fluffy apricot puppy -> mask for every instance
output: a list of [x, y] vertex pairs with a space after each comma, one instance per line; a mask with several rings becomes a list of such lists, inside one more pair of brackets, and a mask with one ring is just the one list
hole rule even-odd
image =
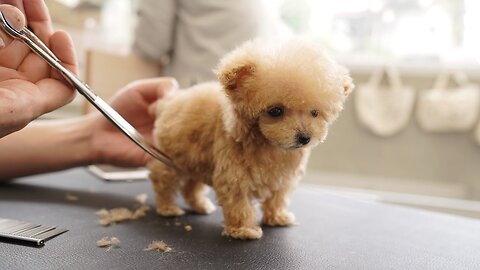
[[294, 223], [294, 215], [286, 210], [289, 194], [295, 185], [303, 176], [311, 149], [325, 140], [329, 128], [342, 110], [345, 101], [354, 86], [347, 70], [337, 64], [315, 45], [301, 40], [293, 39], [275, 44], [268, 44], [261, 40], [247, 42], [223, 58], [217, 70], [219, 82], [199, 84], [184, 91], [179, 91], [160, 101], [154, 132], [155, 144], [172, 158], [177, 169], [170, 168], [156, 161], [149, 164], [151, 180], [156, 194], [157, 213], [164, 216], [175, 216], [185, 214], [174, 200], [179, 190], [191, 208], [198, 213], [207, 214], [215, 209], [214, 205], [205, 195], [206, 184], [212, 186], [224, 215], [224, 235], [240, 239], [259, 239], [263, 230], [259, 227], [252, 202], [256, 200], [260, 202], [263, 213], [263, 224], [271, 226], [286, 226]]

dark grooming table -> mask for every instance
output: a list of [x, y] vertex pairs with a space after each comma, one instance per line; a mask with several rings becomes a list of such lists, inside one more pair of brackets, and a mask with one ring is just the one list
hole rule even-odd
[[[236, 241], [221, 236], [221, 212], [217, 211], [210, 216], [188, 215], [177, 219], [184, 224], [190, 224], [194, 230], [185, 233], [183, 226], [174, 226], [175, 219], [160, 218], [151, 210], [146, 218], [105, 227], [98, 225], [95, 212], [101, 208], [127, 207], [132, 208], [135, 194], [149, 193], [148, 203], [153, 206], [153, 196], [149, 181], [130, 183], [104, 183], [82, 169], [25, 178], [10, 184], [0, 184], [0, 217], [22, 220], [67, 228], [71, 231], [49, 241], [41, 248], [32, 247], [0, 242], [0, 269], [237, 269], [472, 269], [480, 269], [480, 220], [471, 219], [341, 197], [308, 186], [300, 186], [293, 196], [291, 210], [296, 214], [299, 225], [287, 228], [264, 228], [264, 237], [257, 241]], [[163, 240], [174, 248], [173, 253], [146, 252], [142, 250], [153, 240]], [[96, 241], [105, 236], [117, 236], [121, 241], [121, 247], [109, 251], [96, 247]], [[79, 201], [73, 202], [66, 200], [66, 194], [79, 196]]]

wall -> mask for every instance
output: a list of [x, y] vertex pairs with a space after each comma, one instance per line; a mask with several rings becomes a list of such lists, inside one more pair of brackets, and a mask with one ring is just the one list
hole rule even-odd
[[[310, 175], [320, 172], [336, 173], [358, 176], [349, 178], [340, 184], [350, 186], [359, 186], [365, 188], [397, 190], [408, 185], [410, 190], [418, 189], [420, 193], [432, 193], [437, 188], [443, 187], [444, 191], [442, 195], [454, 192], [453, 196], [459, 196], [469, 199], [480, 199], [480, 146], [476, 145], [473, 136], [473, 132], [464, 134], [429, 134], [421, 131], [413, 117], [406, 129], [393, 137], [387, 138], [377, 137], [364, 128], [358, 121], [354, 112], [353, 96], [349, 100], [343, 113], [332, 129], [326, 142], [315, 149], [312, 155], [309, 166]], [[426, 89], [432, 85], [433, 78], [414, 76], [404, 77], [405, 83], [412, 85], [417, 89]], [[333, 184], [342, 177], [318, 177], [313, 180], [322, 183]], [[367, 77], [365, 73], [353, 72], [356, 84], [366, 81]]]

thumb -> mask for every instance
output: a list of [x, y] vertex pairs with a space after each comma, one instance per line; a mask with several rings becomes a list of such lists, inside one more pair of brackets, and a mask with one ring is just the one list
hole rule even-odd
[[[22, 12], [17, 8], [13, 6], [9, 5], [2, 4], [1, 6], [0, 4], [0, 10], [3, 14], [10, 25], [17, 30], [19, 30], [27, 25], [26, 24], [25, 18]], [[0, 49], [1, 49], [9, 45], [13, 40], [13, 38], [11, 37], [6, 33], [2, 30], [0, 32]]]
[[[71, 38], [67, 32], [61, 30], [57, 31], [51, 36], [49, 41], [52, 52], [56, 54], [56, 55], [61, 61], [64, 66], [71, 71], [78, 75], [78, 71], [77, 60], [75, 53], [75, 49]], [[60, 80], [64, 80], [63, 76], [57, 71], [53, 69], [52, 78]]]
[[153, 102], [155, 103], [150, 104], [148, 108], [148, 112], [150, 116], [155, 117], [157, 113], [156, 114], [157, 110], [157, 107], [158, 101]]

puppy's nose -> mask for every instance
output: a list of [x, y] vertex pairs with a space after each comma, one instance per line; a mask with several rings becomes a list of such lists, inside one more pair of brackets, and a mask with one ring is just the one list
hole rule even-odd
[[308, 134], [304, 133], [299, 133], [301, 134], [297, 134], [297, 142], [303, 145], [307, 145], [310, 141], [310, 136]]

